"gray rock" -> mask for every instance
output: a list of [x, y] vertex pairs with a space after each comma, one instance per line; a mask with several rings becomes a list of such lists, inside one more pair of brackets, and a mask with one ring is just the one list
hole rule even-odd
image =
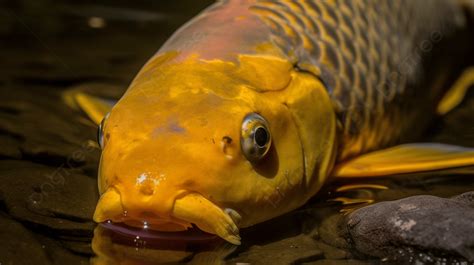
[[359, 209], [349, 215], [347, 221], [348, 235], [357, 251], [370, 256], [374, 256], [382, 258], [399, 256], [405, 256], [418, 253], [426, 258], [433, 260], [445, 257], [465, 259], [474, 262], [474, 192], [469, 192], [450, 199], [424, 195], [410, 197], [395, 201], [382, 202]]

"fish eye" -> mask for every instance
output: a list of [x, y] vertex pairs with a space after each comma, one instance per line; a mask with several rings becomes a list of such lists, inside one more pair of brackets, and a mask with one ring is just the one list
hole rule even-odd
[[268, 124], [266, 120], [260, 115], [256, 113], [250, 113], [243, 119], [241, 131], [241, 148], [244, 155], [250, 162], [255, 163], [261, 160], [268, 152], [270, 148], [271, 144], [271, 136]]
[[105, 125], [106, 119], [108, 118], [109, 114], [107, 114], [102, 120], [98, 127], [97, 134], [97, 142], [100, 148], [103, 149], [104, 147], [104, 141], [103, 132]]

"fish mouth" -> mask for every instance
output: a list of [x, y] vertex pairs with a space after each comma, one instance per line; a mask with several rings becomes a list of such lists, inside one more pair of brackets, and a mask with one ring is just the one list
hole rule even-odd
[[238, 225], [242, 217], [233, 209], [222, 209], [198, 193], [189, 193], [175, 200], [171, 213], [171, 218], [163, 222], [152, 219], [148, 222], [139, 221], [135, 220], [131, 217], [127, 217], [122, 205], [119, 192], [113, 188], [109, 188], [101, 197], [98, 204], [93, 218], [95, 222], [100, 223], [108, 222], [119, 223], [123, 223], [129, 226], [148, 229], [155, 231], [174, 232], [189, 230], [193, 224], [201, 230], [207, 233], [217, 235], [228, 242], [236, 245], [240, 245], [241, 237], [240, 239]]

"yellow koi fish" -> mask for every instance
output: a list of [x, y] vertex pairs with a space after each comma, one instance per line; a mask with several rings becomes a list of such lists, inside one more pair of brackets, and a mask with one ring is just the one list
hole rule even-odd
[[[445, 144], [416, 143], [438, 112], [446, 113], [461, 101], [462, 96], [473, 82], [474, 70], [467, 70], [458, 83], [452, 86], [454, 79], [468, 64], [467, 58], [473, 46], [469, 15], [472, 6], [471, 2], [454, 0], [300, 0], [294, 1], [228, 0], [218, 2], [204, 11], [176, 32], [140, 71], [124, 95], [103, 119], [99, 129], [99, 141], [102, 151], [99, 173], [99, 188], [101, 195], [94, 216], [96, 222], [119, 222], [131, 226], [163, 231], [183, 231], [194, 225], [202, 230], [216, 235], [234, 244], [240, 244], [239, 228], [248, 227], [286, 213], [302, 205], [315, 194], [329, 177], [350, 177], [377, 176], [464, 166], [474, 164], [474, 150]], [[76, 101], [96, 122], [110, 109], [99, 99], [79, 93]]]

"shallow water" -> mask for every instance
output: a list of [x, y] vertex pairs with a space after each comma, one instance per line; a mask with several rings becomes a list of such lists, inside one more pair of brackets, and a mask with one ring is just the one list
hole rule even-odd
[[[306, 205], [286, 215], [241, 231], [243, 245], [236, 248], [213, 237], [206, 238], [201, 242], [164, 238], [160, 235], [133, 232], [131, 237], [112, 232], [107, 226], [96, 226], [91, 220], [97, 198], [96, 169], [100, 152], [95, 143], [96, 127], [80, 113], [69, 108], [61, 100], [61, 92], [72, 89], [83, 89], [93, 94], [116, 98], [120, 96], [139, 69], [173, 31], [211, 1], [133, 1], [82, 1], [80, 5], [71, 1], [52, 2], [47, 0], [23, 1], [0, 6], [0, 53], [2, 64], [0, 79], [0, 237], [0, 264], [143, 264], [188, 262], [196, 264], [220, 263], [285, 264], [291, 263], [334, 264], [362, 264], [381, 260], [356, 253], [341, 233], [339, 222], [347, 213], [370, 202], [390, 200], [421, 194], [429, 194], [448, 197], [474, 190], [474, 168], [400, 176], [382, 179], [344, 180], [332, 180]], [[474, 97], [470, 96], [461, 107], [437, 122], [426, 136], [425, 141], [433, 140], [474, 147], [474, 130], [473, 125]], [[358, 188], [341, 191], [341, 187], [360, 184]]]

